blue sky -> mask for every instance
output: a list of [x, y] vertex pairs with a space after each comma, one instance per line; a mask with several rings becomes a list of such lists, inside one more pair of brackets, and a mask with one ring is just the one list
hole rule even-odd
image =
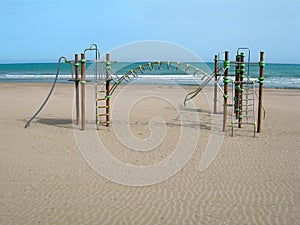
[[228, 50], [234, 53], [238, 47], [251, 47], [252, 57], [256, 61], [260, 51], [265, 51], [267, 62], [300, 63], [300, 0], [254, 0], [248, 1], [232, 0], [220, 1], [184, 0], [180, 1], [174, 0], [112, 0], [108, 1], [92, 0], [0, 0], [1, 8], [0, 62], [55, 62], [59, 56], [64, 55], [72, 57], [74, 53], [78, 53], [93, 43], [97, 43], [103, 52], [108, 51], [120, 45], [137, 41], [148, 40], [158, 40], [172, 42], [183, 46], [191, 50], [207, 61], [212, 61], [215, 53]]

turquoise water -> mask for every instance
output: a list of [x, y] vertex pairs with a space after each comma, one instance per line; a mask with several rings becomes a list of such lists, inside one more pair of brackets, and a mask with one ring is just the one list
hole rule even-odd
[[[21, 64], [0, 64], [0, 82], [52, 82], [57, 72], [57, 63], [25, 63]], [[265, 69], [265, 87], [280, 88], [300, 88], [300, 64], [275, 64], [267, 63]], [[169, 79], [178, 84], [184, 84], [193, 85], [195, 82], [191, 75], [188, 75], [189, 71], [185, 74], [184, 68], [177, 70], [174, 66], [170, 69], [168, 69], [166, 64], [163, 64], [162, 68], [158, 69], [156, 64], [153, 72], [146, 68], [146, 73], [141, 76], [154, 78], [155, 76], [156, 80], [164, 79], [164, 84], [166, 79]], [[67, 83], [74, 73], [74, 69], [68, 64], [62, 62], [58, 82]], [[131, 63], [119, 62], [111, 65], [113, 71], [119, 74], [123, 74], [136, 67], [142, 63]], [[199, 68], [210, 74], [213, 69], [214, 63], [188, 63]], [[259, 70], [258, 66], [250, 66], [250, 77], [258, 78]], [[94, 64], [87, 64], [87, 76], [93, 77], [95, 70]], [[233, 72], [234, 67], [231, 67], [231, 72]]]

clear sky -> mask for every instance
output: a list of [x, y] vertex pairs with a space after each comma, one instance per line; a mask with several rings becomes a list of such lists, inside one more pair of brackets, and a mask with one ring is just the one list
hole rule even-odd
[[9, 62], [55, 62], [59, 56], [64, 55], [72, 57], [74, 53], [78, 53], [93, 43], [97, 43], [103, 52], [108, 51], [120, 45], [132, 42], [146, 40], [158, 40], [172, 42], [183, 46], [191, 50], [207, 61], [212, 61], [215, 53], [228, 50], [234, 53], [238, 47], [247, 47], [251, 48], [253, 59], [257, 58], [259, 51], [265, 51], [266, 62], [300, 63], [300, 0], [294, 0], [198, 0], [108, 0], [104, 1], [100, 0], [0, 0], [1, 6], [0, 63]]

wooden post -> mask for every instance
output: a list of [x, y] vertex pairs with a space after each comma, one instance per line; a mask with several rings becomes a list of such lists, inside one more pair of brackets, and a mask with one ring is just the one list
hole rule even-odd
[[76, 103], [76, 125], [79, 125], [80, 121], [80, 116], [79, 99], [79, 67], [78, 54], [75, 54], [75, 87]]
[[83, 53], [81, 53], [81, 82], [80, 80], [81, 86], [81, 119], [81, 129], [84, 130], [85, 128], [86, 123], [85, 106], [85, 73], [86, 65], [85, 54]]
[[109, 96], [110, 90], [110, 54], [106, 54], [106, 126], [109, 127], [110, 119], [110, 94]]
[[260, 68], [259, 79], [259, 94], [258, 111], [258, 116], [257, 129], [257, 133], [259, 133], [261, 132], [262, 122], [262, 115], [263, 97], [263, 92], [264, 74], [264, 69], [265, 65], [264, 58], [264, 52], [260, 52], [260, 60], [259, 64]]
[[214, 69], [215, 77], [214, 92], [214, 114], [218, 113], [217, 112], [217, 102], [218, 96], [217, 87], [217, 83], [216, 83], [218, 79], [218, 55], [215, 55], [214, 61], [215, 63]]
[[[240, 95], [239, 90], [238, 92], [236, 88], [239, 83], [240, 79], [240, 65], [239, 67], [240, 59], [240, 55], [237, 54], [236, 57], [236, 66], [235, 70], [236, 68], [235, 80], [235, 84], [233, 85], [235, 96], [234, 107], [236, 119], [238, 119], [239, 113], [239, 101]], [[233, 127], [233, 124], [232, 125]]]
[[240, 128], [242, 127], [243, 111], [243, 80], [245, 72], [245, 68], [244, 63], [245, 54], [243, 53], [241, 53], [239, 67], [240, 71], [239, 72], [239, 87], [241, 88], [238, 88], [239, 96], [239, 102], [238, 109], [239, 107], [238, 118], [239, 123], [238, 127]]
[[224, 97], [223, 114], [223, 132], [227, 131], [226, 130], [227, 116], [227, 109], [228, 91], [228, 84], [229, 80], [228, 75], [228, 71], [230, 66], [229, 57], [229, 52], [227, 51], [225, 51], [225, 58], [224, 65], [225, 69], [224, 78]]

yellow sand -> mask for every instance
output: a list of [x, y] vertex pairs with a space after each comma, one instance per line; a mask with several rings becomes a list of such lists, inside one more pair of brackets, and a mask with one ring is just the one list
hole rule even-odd
[[[185, 127], [190, 131], [197, 125], [200, 131], [195, 151], [190, 160], [175, 175], [164, 181], [149, 186], [132, 186], [119, 184], [101, 176], [88, 164], [79, 148], [75, 138], [78, 132], [92, 132], [94, 120], [88, 117], [87, 131], [81, 131], [79, 126], [73, 126], [72, 112], [74, 96], [73, 85], [58, 84], [48, 103], [37, 119], [32, 122], [29, 128], [24, 129], [25, 123], [42, 103], [49, 91], [50, 84], [0, 83], [0, 101], [1, 105], [0, 122], [1, 135], [0, 148], [0, 224], [181, 224], [300, 224], [300, 90], [264, 90], [264, 106], [266, 110], [266, 117], [263, 121], [263, 130], [253, 138], [252, 126], [246, 126], [241, 129], [234, 129], [234, 137], [230, 136], [229, 126], [220, 148], [211, 164], [204, 171], [199, 171], [199, 163], [203, 157], [212, 136], [212, 130], [217, 130], [221, 127], [213, 127], [209, 97], [209, 87], [207, 94], [201, 93], [184, 110], [191, 116], [197, 116], [199, 124], [190, 123]], [[174, 86], [157, 86], [137, 85], [123, 93], [126, 101], [116, 98], [122, 91], [121, 87], [112, 98], [114, 108], [110, 132], [102, 126], [97, 132], [107, 150], [116, 158], [126, 164], [138, 167], [156, 164], [170, 156], [181, 138], [180, 131], [182, 127], [175, 106], [160, 97], [165, 93], [180, 94]], [[135, 151], [119, 141], [115, 132], [128, 124], [134, 136], [147, 142], [152, 129], [165, 130], [164, 140], [152, 151], [145, 152]], [[130, 102], [126, 96], [138, 95], [147, 96], [132, 106], [127, 121], [121, 108]], [[88, 99], [87, 106], [88, 110], [94, 111]], [[186, 87], [184, 91], [191, 91], [194, 87]], [[151, 118], [163, 117], [164, 121]], [[217, 105], [220, 112], [222, 101]], [[180, 102], [185, 98], [180, 95]], [[121, 181], [125, 180], [121, 177], [117, 177]]]

